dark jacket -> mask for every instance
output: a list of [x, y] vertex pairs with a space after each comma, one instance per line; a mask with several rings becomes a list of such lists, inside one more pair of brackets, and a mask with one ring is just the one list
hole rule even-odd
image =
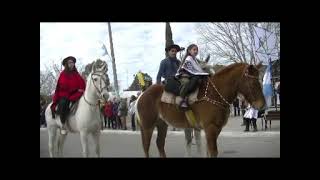
[[112, 112], [113, 116], [117, 116], [118, 112], [118, 108], [119, 104], [118, 102], [114, 102], [112, 106]]
[[233, 102], [233, 106], [235, 107], [239, 107], [239, 99], [237, 97]]
[[120, 112], [120, 117], [127, 116], [128, 110], [127, 106], [126, 101], [121, 101], [119, 104], [118, 108], [118, 112]]
[[165, 79], [175, 76], [175, 74], [176, 74], [181, 62], [177, 59], [175, 58], [171, 58], [169, 57], [161, 61], [160, 66], [157, 77], [157, 84], [161, 84], [161, 77], [163, 77]]

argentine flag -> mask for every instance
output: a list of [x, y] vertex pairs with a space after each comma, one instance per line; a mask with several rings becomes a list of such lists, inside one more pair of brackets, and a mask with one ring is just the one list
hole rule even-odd
[[263, 78], [263, 93], [266, 99], [267, 107], [270, 107], [271, 103], [271, 101], [273, 93], [271, 78], [271, 64], [269, 63]]

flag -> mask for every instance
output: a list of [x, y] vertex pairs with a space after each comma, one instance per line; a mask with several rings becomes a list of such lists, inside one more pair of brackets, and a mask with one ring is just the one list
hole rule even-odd
[[269, 61], [269, 63], [263, 78], [263, 93], [266, 99], [267, 105], [268, 108], [271, 104], [271, 101], [273, 93], [271, 78], [271, 64]]
[[262, 28], [256, 26], [253, 28], [254, 32], [254, 42], [256, 54], [257, 57], [256, 58], [263, 62], [268, 62], [270, 55], [274, 58], [278, 58], [276, 54], [277, 54], [276, 41], [276, 34], [268, 31]]
[[103, 55], [102, 56], [108, 55], [108, 52], [104, 43], [102, 46], [102, 48], [104, 51]]
[[139, 83], [141, 86], [145, 86], [144, 76], [140, 71], [139, 73], [138, 71], [137, 76]]

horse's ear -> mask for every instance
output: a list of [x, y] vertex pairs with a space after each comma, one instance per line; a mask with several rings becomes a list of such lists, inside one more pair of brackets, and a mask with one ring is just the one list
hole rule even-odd
[[257, 66], [256, 64], [256, 67], [259, 71], [262, 67], [262, 63], [261, 60]]
[[101, 65], [101, 69], [100, 67], [101, 71], [106, 72], [107, 72], [108, 69], [107, 64], [105, 61], [102, 61]]
[[205, 60], [205, 61], [207, 64], [210, 58], [210, 53]]
[[250, 64], [251, 65], [247, 66], [246, 71], [246, 73], [250, 73], [251, 71], [251, 74], [254, 68], [254, 65]]
[[92, 67], [92, 72], [95, 72], [96, 70], [96, 61], [94, 61]]

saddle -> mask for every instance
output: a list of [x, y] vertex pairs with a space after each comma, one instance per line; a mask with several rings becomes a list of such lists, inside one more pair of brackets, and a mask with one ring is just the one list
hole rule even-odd
[[[183, 100], [181, 96], [177, 96], [177, 95], [171, 92], [169, 92], [165, 90], [164, 90], [161, 97], [161, 102], [167, 103], [170, 104], [174, 104], [179, 105], [182, 101]], [[193, 92], [189, 94], [188, 99], [188, 104], [191, 105], [198, 101], [197, 95], [198, 97], [199, 88], [195, 88], [197, 89]]]
[[70, 113], [69, 111], [70, 115], [75, 115], [75, 113], [78, 107], [79, 101], [78, 99], [76, 102], [70, 104]]
[[[164, 90], [161, 97], [161, 102], [170, 104], [174, 104], [178, 106], [181, 102], [183, 100], [181, 96], [177, 96], [174, 94], [165, 90]], [[184, 112], [187, 119], [191, 127], [192, 127], [199, 130], [200, 128], [200, 126], [196, 120], [195, 116], [192, 110], [191, 109]], [[198, 97], [199, 88], [198, 88], [188, 96], [188, 104], [191, 105], [198, 101], [197, 95]]]
[[[180, 95], [180, 88], [181, 84], [178, 78], [172, 77], [174, 78], [169, 78], [166, 82], [163, 93], [162, 92], [161, 98], [161, 102], [171, 104], [175, 104], [173, 105], [179, 106], [183, 100], [183, 99]], [[190, 109], [186, 111], [184, 111], [186, 119], [187, 119], [191, 127], [196, 128], [194, 129], [199, 129], [201, 128], [199, 124], [199, 122], [197, 122], [194, 114], [192, 110]], [[193, 104], [198, 101], [199, 86], [197, 86], [188, 96], [188, 102], [189, 106]], [[198, 85], [203, 82], [201, 79], [200, 82], [197, 83]]]
[[[55, 115], [60, 115], [60, 118], [63, 118], [65, 121], [67, 118], [67, 116], [74, 115], [75, 115], [75, 113], [78, 107], [79, 101], [78, 99], [76, 102], [71, 103], [69, 100], [65, 99], [61, 99], [57, 105], [55, 112], [52, 112], [53, 116], [54, 119], [55, 117]], [[61, 117], [62, 116], [64, 117]]]
[[[165, 84], [164, 87], [164, 91], [161, 97], [161, 102], [178, 105], [182, 102], [183, 98], [180, 95], [180, 93], [181, 83], [179, 79], [175, 77], [171, 77], [167, 79]], [[198, 100], [197, 98], [199, 90], [199, 86], [201, 82], [201, 79], [199, 83], [198, 81], [197, 84], [193, 84], [194, 88], [193, 87], [190, 94], [189, 92], [188, 99], [188, 104], [191, 105], [197, 101]]]

